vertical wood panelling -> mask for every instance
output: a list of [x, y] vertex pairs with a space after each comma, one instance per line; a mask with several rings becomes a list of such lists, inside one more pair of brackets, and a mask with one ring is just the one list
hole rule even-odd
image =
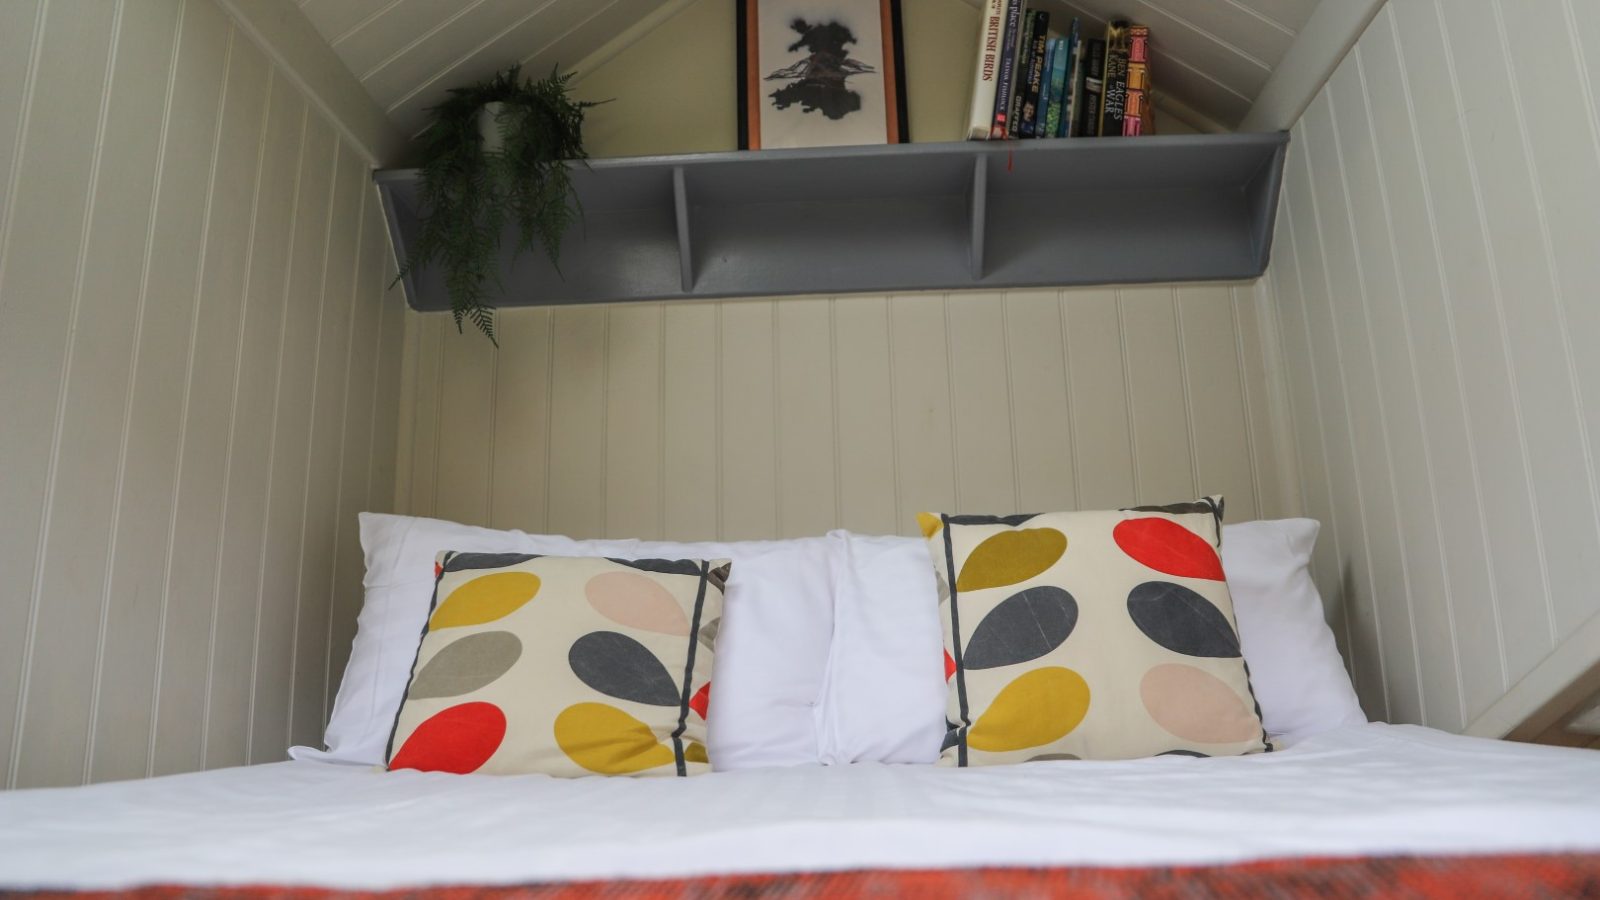
[[745, 535], [753, 539], [777, 538], [780, 519], [776, 411], [777, 384], [774, 369], [776, 322], [772, 301], [739, 302], [717, 306], [719, 371], [717, 422], [720, 466], [719, 515], [723, 532]]
[[1258, 511], [1276, 510], [1285, 515], [1302, 515], [1298, 487], [1298, 474], [1293, 465], [1294, 447], [1287, 415], [1287, 387], [1282, 376], [1283, 362], [1269, 282], [1265, 278], [1250, 286], [1235, 286], [1230, 289], [1234, 320], [1234, 338], [1245, 401], [1250, 458]]
[[[718, 487], [720, 442], [718, 306], [708, 304], [686, 304], [665, 307], [662, 400], [664, 423], [662, 471], [665, 535], [684, 540], [711, 540], [721, 533], [720, 502]], [[547, 516], [540, 525], [546, 531], [560, 531], [564, 528]]]
[[1592, 249], [1600, 222], [1600, 136], [1592, 86], [1600, 39], [1587, 4], [1562, 4], [1553, 19], [1559, 39], [1529, 53], [1546, 9], [1522, 0], [1391, 0], [1295, 129], [1272, 284], [1281, 313], [1301, 484], [1311, 515], [1325, 507], [1332, 533], [1319, 550], [1319, 581], [1336, 589], [1351, 612], [1354, 667], [1368, 713], [1466, 731], [1552, 654], [1572, 630], [1600, 612], [1600, 511], [1593, 454], [1600, 367], [1580, 339], [1600, 325], [1593, 298], [1600, 265]]
[[172, 540], [168, 547], [169, 597], [158, 696], [154, 771], [158, 774], [191, 770], [205, 765], [211, 666], [215, 650], [220, 556], [226, 500], [229, 428], [232, 417], [246, 269], [262, 153], [269, 71], [266, 57], [222, 20], [218, 24], [228, 30], [229, 59], [216, 138], [192, 338], [190, 342]]
[[945, 339], [947, 344], [949, 401], [958, 476], [954, 509], [982, 509], [1002, 513], [1020, 512], [1013, 419], [1014, 391], [1003, 296], [995, 293], [960, 293], [945, 298]]
[[[440, 517], [455, 520], [487, 521], [489, 514], [489, 479], [493, 442], [483, 438], [493, 433], [493, 384], [496, 355], [492, 346], [487, 349], [459, 338], [452, 323], [449, 337], [442, 346], [443, 364], [438, 408], [439, 424], [436, 465], [441, 480], [460, 485], [461, 489], [436, 498], [435, 511]], [[469, 490], [464, 486], [476, 478], [478, 490]], [[373, 227], [382, 227], [380, 222], [372, 222]], [[467, 329], [476, 332], [468, 322]]]
[[1386, 302], [1381, 298], [1400, 298], [1399, 266], [1390, 219], [1385, 213], [1387, 189], [1378, 161], [1363, 66], [1358, 57], [1355, 66], [1341, 69], [1334, 83], [1333, 111], [1338, 123], [1338, 149], [1345, 176], [1346, 221], [1360, 278], [1359, 300], [1351, 312], [1361, 314], [1365, 328], [1355, 336], [1375, 381], [1369, 389], [1383, 415], [1381, 424], [1385, 447], [1384, 469], [1374, 472], [1392, 484], [1376, 488], [1379, 504], [1387, 503], [1392, 516], [1382, 521], [1393, 530], [1378, 539], [1387, 580], [1403, 579], [1408, 588], [1405, 604], [1387, 603], [1385, 631], [1399, 641], [1400, 664], [1389, 685], [1394, 715], [1411, 720], [1429, 719], [1457, 731], [1465, 724], [1459, 712], [1456, 650], [1443, 605], [1449, 594], [1440, 541], [1437, 500], [1423, 425], [1425, 411], [1419, 390], [1404, 301]]
[[[314, 650], [314, 666], [297, 666], [295, 621], [302, 549], [333, 548], [336, 511], [310, 509], [314, 479], [340, 467], [339, 447], [318, 455], [310, 431], [352, 417], [364, 439], [351, 452], [393, 461], [393, 440], [374, 455], [376, 422], [396, 428], [398, 388], [375, 392], [382, 355], [398, 358], [402, 316], [381, 327], [382, 231], [366, 251], [365, 357], [344, 347], [325, 348], [324, 298], [349, 307], [356, 287], [323, 276], [354, 265], [360, 196], [375, 202], [365, 170], [346, 148], [342, 175], [352, 203], [330, 205], [337, 132], [210, 0], [52, 1], [0, 7], [0, 355], [7, 369], [0, 386], [1, 503], [13, 513], [0, 519], [0, 560], [23, 590], [0, 609], [0, 763], [8, 786], [56, 785], [282, 758], [288, 736], [290, 684], [296, 675], [318, 699], [298, 735], [314, 741], [324, 716], [329, 576], [300, 599], [323, 610], [319, 626], [299, 638]], [[319, 354], [366, 363], [351, 409], [315, 407]], [[359, 474], [360, 499], [344, 504], [351, 523], [373, 489], [364, 461]]]
[[605, 351], [607, 395], [606, 402], [605, 519], [607, 529], [648, 539], [657, 537], [661, 528], [661, 436], [662, 308], [658, 307], [618, 307], [608, 310], [608, 339]]
[[102, 665], [97, 733], [90, 775], [95, 780], [147, 775], [155, 736], [153, 714], [169, 597], [166, 590], [169, 527], [174, 503], [189, 345], [194, 314], [214, 137], [225, 66], [227, 40], [218, 40], [220, 15], [210, 4], [180, 3], [182, 23], [168, 84], [164, 153], [158, 178], [141, 283], [142, 327], [134, 338], [136, 355], [130, 381], [129, 430], [114, 526], [117, 536], [106, 590], [112, 598], [127, 598], [109, 604], [108, 640]]
[[1004, 294], [1002, 314], [1006, 331], [1007, 367], [1013, 452], [1015, 460], [1016, 504], [1034, 510], [1077, 508], [1076, 464], [1073, 434], [1061, 305], [1058, 291], [1017, 291]]
[[825, 299], [805, 299], [776, 304], [776, 330], [777, 442], [779, 485], [780, 537], [796, 537], [823, 533], [839, 521], [838, 496], [831, 488], [835, 481], [835, 450], [838, 440], [833, 413], [835, 392], [830, 301]]
[[1512, 71], [1501, 33], [1498, 5], [1491, 0], [1482, 10], [1467, 10], [1463, 4], [1438, 5], [1445, 25], [1445, 43], [1457, 87], [1464, 112], [1460, 121], [1486, 235], [1495, 313], [1509, 360], [1517, 429], [1532, 491], [1533, 534], [1539, 541], [1539, 560], [1544, 578], [1543, 607], [1503, 618], [1509, 678], [1517, 681], [1553, 648], [1557, 635], [1554, 601], [1562, 585], [1593, 585], [1600, 581], [1600, 531], [1596, 527], [1596, 502], [1586, 435], [1581, 428], [1565, 317], [1550, 266], [1547, 226], [1539, 209], [1540, 191], [1531, 174], [1522, 102], [1513, 95]]
[[1073, 442], [1075, 491], [1080, 507], [1093, 509], [1126, 505], [1129, 498], [1138, 499], [1139, 487], [1134, 455], [1120, 301], [1114, 288], [1064, 292], [1062, 299], [1063, 346], [1067, 361], [1068, 410]]
[[[1377, 416], [1351, 415], [1348, 425], [1351, 457], [1356, 476], [1356, 510], [1367, 532], [1363, 550], [1370, 560], [1372, 582], [1397, 586], [1396, 594], [1379, 603], [1374, 585], [1372, 623], [1382, 664], [1379, 670], [1388, 717], [1411, 722], [1422, 716], [1413, 637], [1408, 615], [1412, 604], [1408, 573], [1402, 556], [1386, 408], [1394, 402], [1386, 398], [1374, 360], [1363, 273], [1372, 264], [1361, 259], [1349, 207], [1349, 185], [1343, 176], [1314, 184], [1313, 205], [1317, 211], [1320, 246], [1328, 258], [1323, 277], [1336, 286], [1327, 293], [1331, 305], [1324, 320], [1320, 310], [1312, 318], [1326, 323], [1345, 398], [1345, 411], [1355, 408], [1377, 410]], [[1338, 136], [1344, 132], [1331, 105], [1318, 102], [1306, 113], [1307, 139], [1314, 146], [1327, 147], [1344, 172]]]
[[306, 456], [310, 436], [315, 354], [322, 307], [321, 281], [325, 264], [337, 139], [331, 127], [315, 116], [308, 116], [301, 149], [292, 242], [287, 265], [283, 329], [273, 412], [274, 423], [266, 533], [261, 550], [261, 575], [255, 598], [258, 612], [251, 730], [250, 759], [258, 761], [272, 760], [288, 742], [290, 698], [302, 677], [292, 670], [296, 607], [276, 599], [295, 596], [298, 590], [300, 548], [305, 535], [307, 469]]
[[[345, 358], [337, 511], [333, 521], [334, 572], [328, 588], [327, 635], [327, 660], [320, 677], [295, 685], [301, 694], [294, 701], [314, 709], [321, 700], [321, 721], [326, 719], [349, 654], [361, 605], [364, 559], [359, 537], [359, 513], [369, 509], [369, 480], [374, 457], [373, 410], [382, 331], [383, 302], [389, 297], [385, 290], [385, 255], [390, 253], [382, 224], [383, 213], [376, 191], [368, 184], [363, 192], [361, 236], [351, 308], [351, 325]], [[317, 743], [316, 731], [310, 728], [295, 739]]]
[[[892, 296], [889, 301], [889, 348], [893, 389], [891, 414], [895, 429], [897, 525], [903, 531], [920, 511], [946, 511], [958, 509], [961, 475], [956, 445], [953, 375], [948, 360], [949, 350], [945, 299], [940, 295]], [[968, 477], [981, 480], [983, 473], [970, 472]]]
[[1119, 292], [1119, 308], [1135, 470], [1136, 498], [1139, 503], [1166, 503], [1170, 497], [1197, 495], [1190, 387], [1185, 381], [1183, 353], [1174, 288], [1163, 287], [1125, 289]]
[[[1335, 329], [1334, 305], [1330, 297], [1334, 289], [1329, 273], [1322, 213], [1309, 159], [1312, 151], [1304, 120], [1298, 130], [1302, 155], [1290, 167], [1285, 184], [1289, 204], [1303, 219], [1304, 227], [1296, 227], [1296, 248], [1306, 251], [1298, 255], [1304, 293], [1302, 311], [1317, 406], [1316, 412], [1321, 424], [1328, 468], [1336, 488], [1330, 490], [1332, 519], [1342, 528], [1355, 527], [1352, 539], [1341, 542], [1341, 560], [1349, 559], [1353, 573], [1341, 581], [1342, 599], [1348, 623], [1351, 673], [1367, 715], [1385, 719], [1388, 713], [1384, 689], [1377, 604], [1371, 579], [1370, 548], [1364, 524], [1364, 499], [1356, 461], [1356, 446], [1344, 366]], [[1333, 155], [1326, 144], [1323, 152]]]
[[[1228, 492], [1230, 521], [1294, 512], [1257, 483], [1278, 481], [1274, 419], [1254, 297], [1248, 288], [1197, 286], [1175, 288], [1042, 290], [653, 304], [501, 311], [499, 352], [477, 335], [457, 335], [447, 316], [407, 313], [418, 339], [416, 381], [406, 404], [414, 432], [401, 437], [413, 450], [398, 476], [409, 492], [404, 512], [426, 515], [450, 506], [452, 493], [481, 496], [487, 475], [493, 514], [474, 500], [468, 522], [584, 536], [753, 539], [818, 534], [838, 526], [866, 533], [914, 533], [916, 512], [926, 510], [1039, 511], [1190, 497], [1197, 472], [1204, 488]], [[492, 443], [492, 465], [463, 465], [433, 454], [448, 427], [458, 447]], [[1135, 472], [1131, 435], [1136, 415], [1149, 453]], [[453, 422], [436, 410], [441, 402], [461, 402], [479, 411]], [[493, 376], [462, 385], [492, 357]]]
[[1188, 398], [1197, 494], [1223, 494], [1237, 521], [1257, 519], [1258, 501], [1247, 411], [1248, 403], [1235, 333], [1235, 319], [1231, 289], [1225, 286], [1180, 289], [1177, 306], [1183, 377]]
[[234, 351], [233, 395], [228, 419], [222, 524], [219, 540], [219, 559], [213, 599], [214, 633], [208, 680], [206, 759], [207, 766], [236, 765], [246, 762], [257, 622], [256, 607], [267, 504], [274, 421], [272, 414], [285, 302], [283, 294], [305, 104], [285, 91], [284, 83], [272, 77], [269, 86], [246, 264], [242, 305]]
[[[67, 646], [95, 641], [99, 603], [68, 565], [53, 565], [48, 538], [57, 534], [55, 501], [58, 479], [89, 463], [90, 448], [70, 447], [65, 474], [61, 469], [63, 440], [76, 438], [67, 419], [74, 392], [74, 331], [81, 313], [107, 112], [106, 101], [113, 84], [122, 6], [104, 6], [80, 13], [60, 3], [45, 13], [38, 65], [40, 82], [60, 85], [64, 94], [33, 105], [28, 122], [29, 142], [17, 159], [21, 174], [13, 201], [17, 206], [0, 252], [0, 358], [8, 361], [7, 383], [0, 390], [0, 411], [8, 425], [0, 439], [0, 457], [10, 462], [0, 497], [8, 513], [0, 526], [0, 551], [21, 588], [17, 602], [29, 611], [20, 661], [22, 686], [11, 755], [12, 777], [45, 784], [71, 783], [82, 777], [83, 756], [61, 753], [63, 747], [83, 748], [86, 740], [90, 697], [80, 692], [57, 699], [64, 688], [90, 680], [94, 653], [62, 653]], [[92, 505], [63, 510], [66, 527], [92, 517]], [[56, 599], [62, 590], [81, 590], [65, 603]], [[59, 703], [59, 714], [40, 712]]]
[[1305, 514], [1323, 524], [1314, 550], [1312, 572], [1342, 656], [1353, 671], [1357, 662], [1350, 639], [1349, 604], [1344, 591], [1345, 575], [1339, 522], [1333, 507], [1333, 487], [1325, 449], [1326, 429], [1319, 412], [1321, 404], [1319, 390], [1310, 365], [1311, 353], [1305, 310], [1305, 277], [1298, 264], [1302, 240], [1295, 223], [1294, 206], [1287, 192], [1281, 197], [1279, 251], [1268, 279], [1274, 285], [1280, 341], [1285, 359], [1296, 361], [1284, 367], [1296, 454], [1295, 467], [1300, 473], [1301, 504]]
[[307, 521], [320, 525], [303, 533], [297, 564], [298, 587], [293, 650], [294, 691], [290, 700], [290, 734], [315, 733], [327, 716], [323, 695], [305, 688], [303, 679], [318, 683], [325, 679], [330, 654], [329, 613], [340, 533], [347, 523], [339, 521], [346, 406], [345, 397], [351, 342], [351, 330], [364, 229], [376, 223], [363, 214], [372, 189], [361, 159], [341, 140], [333, 171], [332, 215], [321, 285], [321, 304], [317, 348], [308, 364], [314, 366], [310, 433], [303, 461], [307, 474], [305, 497]]
[[[546, 426], [549, 442], [547, 475], [548, 520], [562, 523], [560, 530], [576, 537], [595, 537], [604, 532], [605, 382], [606, 309], [571, 307], [552, 311], [553, 344], [550, 413]], [[468, 341], [448, 332], [441, 340], [466, 346], [462, 353], [484, 353], [481, 337]], [[442, 481], [434, 489], [436, 508], [445, 509], [456, 485]], [[454, 402], [447, 395], [442, 402]], [[441, 476], [448, 470], [439, 468]]]
[[833, 361], [832, 372], [837, 442], [834, 450], [837, 482], [832, 486], [839, 511], [838, 526], [864, 533], [893, 533], [902, 527], [898, 517], [899, 494], [892, 393], [892, 362], [889, 303], [885, 297], [849, 297], [830, 301], [833, 329]]
[[[492, 483], [493, 495], [491, 526], [502, 528], [542, 528], [546, 504], [546, 465], [549, 443], [547, 439], [551, 361], [551, 311], [547, 309], [508, 311], [497, 318], [497, 331], [500, 348], [496, 355]], [[409, 484], [412, 480], [404, 465], [398, 472], [399, 481]], [[433, 321], [406, 313], [407, 321]]]

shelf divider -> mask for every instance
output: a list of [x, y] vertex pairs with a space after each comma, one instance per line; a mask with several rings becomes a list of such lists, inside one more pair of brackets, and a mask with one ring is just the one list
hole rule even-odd
[[681, 276], [681, 290], [686, 295], [693, 293], [694, 280], [689, 203], [685, 172], [682, 166], [673, 166], [673, 191], [676, 228]]
[[984, 258], [987, 223], [987, 175], [988, 167], [986, 158], [980, 155], [974, 157], [973, 161], [970, 192], [970, 266], [971, 278], [976, 282], [981, 281], [985, 274]]

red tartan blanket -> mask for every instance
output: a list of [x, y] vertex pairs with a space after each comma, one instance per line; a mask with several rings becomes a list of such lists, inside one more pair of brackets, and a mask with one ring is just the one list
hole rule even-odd
[[344, 898], [452, 900], [639, 900], [646, 898], [693, 898], [699, 900], [770, 898], [797, 900], [867, 897], [964, 898], [1220, 898], [1349, 897], [1456, 898], [1600, 898], [1600, 854], [1480, 857], [1399, 857], [1283, 860], [1206, 867], [889, 870], [718, 876], [666, 880], [583, 882], [505, 886], [451, 886], [372, 892], [269, 885], [213, 888], [165, 885], [110, 892], [36, 892], [13, 895], [36, 900], [48, 898], [142, 900], [262, 900], [269, 897], [296, 900], [340, 900]]

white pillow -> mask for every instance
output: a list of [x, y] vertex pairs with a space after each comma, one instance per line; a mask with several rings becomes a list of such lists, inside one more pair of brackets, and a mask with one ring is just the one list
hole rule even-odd
[[1266, 730], [1286, 744], [1344, 725], [1366, 722], [1333, 635], [1326, 622], [1323, 603], [1307, 569], [1321, 524], [1311, 518], [1246, 522], [1223, 527], [1222, 557], [1240, 635], [1241, 645]]
[[[869, 761], [912, 763], [935, 763], [945, 731], [945, 691], [937, 590], [923, 539], [904, 537], [870, 537], [835, 531], [844, 544], [835, 607], [836, 630], [821, 721], [822, 759], [834, 763]], [[1246, 663], [1267, 731], [1287, 743], [1349, 723], [1365, 723], [1307, 568], [1319, 523], [1305, 518], [1224, 526], [1222, 555]]]
[[434, 556], [441, 550], [629, 558], [728, 558], [734, 562], [717, 639], [708, 721], [708, 750], [716, 770], [817, 763], [818, 755], [816, 709], [823, 687], [833, 622], [829, 538], [727, 543], [668, 543], [627, 540], [591, 541], [480, 528], [426, 518], [362, 513], [359, 527], [366, 560], [365, 597], [352, 650], [325, 735], [326, 750], [292, 747], [290, 757], [377, 765], [383, 763], [385, 747], [418, 647], [434, 584]]
[[824, 704], [819, 719], [820, 756], [827, 765], [859, 762], [934, 763], [947, 730], [944, 717], [947, 691], [942, 664], [944, 650], [934, 574], [924, 540], [889, 536], [866, 536], [835, 530], [839, 556], [834, 615], [835, 625]]

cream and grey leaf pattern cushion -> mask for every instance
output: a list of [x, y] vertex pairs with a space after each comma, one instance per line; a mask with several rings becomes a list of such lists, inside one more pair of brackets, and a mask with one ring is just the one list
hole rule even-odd
[[1271, 750], [1250, 686], [1220, 556], [1222, 499], [1215, 497], [1170, 506], [1003, 516], [924, 514], [919, 518], [936, 573], [944, 634], [948, 730], [940, 762], [960, 766], [1001, 764], [1043, 759], [1126, 759], [1168, 754], [1197, 756], [1232, 755]]

